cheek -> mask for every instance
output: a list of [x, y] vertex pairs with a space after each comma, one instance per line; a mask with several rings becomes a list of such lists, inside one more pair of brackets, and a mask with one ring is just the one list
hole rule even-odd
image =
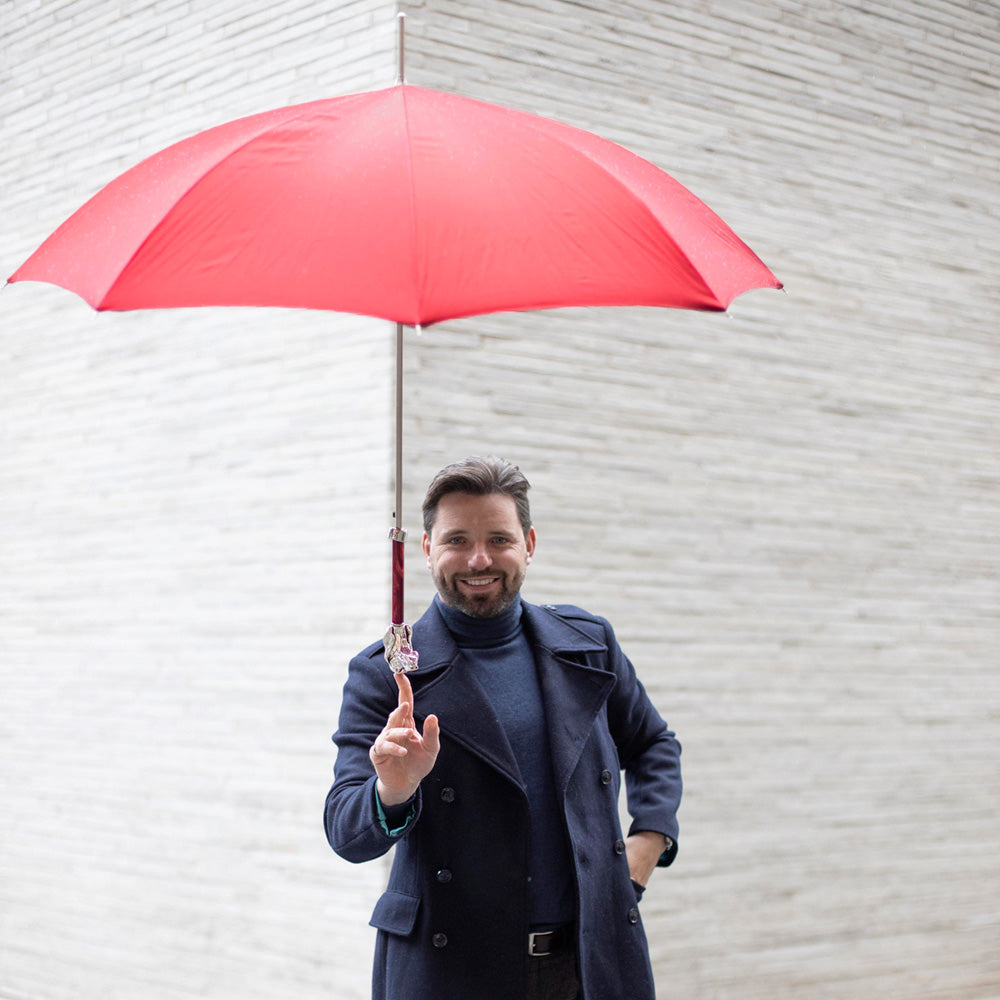
[[455, 552], [443, 551], [429, 554], [427, 560], [429, 568], [434, 572], [447, 574], [455, 565], [457, 561]]

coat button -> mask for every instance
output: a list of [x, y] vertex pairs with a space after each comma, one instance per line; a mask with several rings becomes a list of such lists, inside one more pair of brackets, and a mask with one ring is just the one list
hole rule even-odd
[[440, 797], [443, 802], [448, 803], [454, 802], [455, 798], [455, 790], [450, 787], [446, 787], [441, 790]]
[[607, 786], [611, 783], [612, 779], [612, 774], [610, 770], [606, 769], [601, 772], [600, 777], [600, 781], [602, 785]]
[[443, 933], [435, 933], [432, 938], [432, 943], [435, 948], [442, 949], [447, 946], [448, 940], [447, 935]]
[[624, 840], [617, 840], [614, 845], [614, 851], [616, 855], [620, 855], [624, 854], [626, 850], [626, 846]]
[[442, 868], [436, 872], [436, 880], [440, 883], [445, 884], [450, 882], [453, 877], [453, 873], [448, 868]]
[[630, 924], [637, 924], [640, 918], [638, 909], [634, 907], [628, 911], [628, 920]]

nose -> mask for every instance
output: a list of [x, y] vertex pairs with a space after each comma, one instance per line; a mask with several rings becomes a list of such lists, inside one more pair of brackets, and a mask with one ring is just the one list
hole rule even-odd
[[491, 564], [492, 560], [485, 545], [477, 544], [474, 548], [469, 557], [469, 568], [472, 570], [480, 570], [488, 568]]

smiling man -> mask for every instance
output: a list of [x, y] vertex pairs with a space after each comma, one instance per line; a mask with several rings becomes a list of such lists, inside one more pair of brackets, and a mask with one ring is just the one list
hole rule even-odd
[[535, 530], [529, 524], [527, 528], [518, 520], [515, 503], [507, 494], [476, 495], [451, 491], [430, 506], [432, 520], [427, 524], [422, 546], [434, 583], [443, 603], [471, 617], [482, 619], [494, 618], [506, 612], [516, 601], [535, 548]]
[[[531, 605], [519, 593], [537, 545], [527, 497], [529, 484], [518, 468], [499, 458], [472, 458], [445, 468], [434, 478], [425, 497], [423, 549], [438, 595], [412, 631], [421, 666], [410, 678], [390, 672], [379, 641], [352, 659], [335, 740], [339, 752], [325, 813], [327, 839], [340, 855], [354, 862], [372, 860], [397, 847], [387, 889], [369, 921], [377, 930], [373, 991], [376, 1000], [599, 1000], [653, 1000], [654, 986], [638, 903], [655, 867], [670, 865], [675, 855], [681, 785], [678, 742], [650, 701], [606, 620], [571, 606]], [[627, 837], [621, 831], [617, 798], [623, 771], [632, 822]]]

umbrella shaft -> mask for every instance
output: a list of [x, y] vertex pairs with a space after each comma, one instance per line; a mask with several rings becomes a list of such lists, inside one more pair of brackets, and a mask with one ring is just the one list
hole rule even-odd
[[403, 324], [397, 322], [396, 327], [395, 427], [395, 495], [394, 528], [391, 533], [392, 543], [392, 623], [401, 625], [404, 620], [404, 549], [405, 531], [402, 526], [402, 494], [403, 472], [402, 460], [403, 400]]
[[403, 421], [403, 324], [396, 323], [396, 360], [395, 383], [395, 499], [394, 526], [397, 531], [403, 530], [402, 519], [402, 488], [403, 472], [402, 449]]

